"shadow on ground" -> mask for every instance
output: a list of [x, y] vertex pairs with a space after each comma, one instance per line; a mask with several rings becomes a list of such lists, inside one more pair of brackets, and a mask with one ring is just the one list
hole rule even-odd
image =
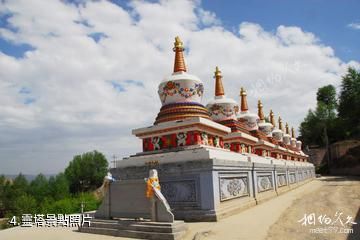
[[350, 181], [360, 181], [360, 177], [358, 176], [325, 176], [327, 177], [323, 177], [316, 179], [318, 180], [326, 182], [333, 182]]

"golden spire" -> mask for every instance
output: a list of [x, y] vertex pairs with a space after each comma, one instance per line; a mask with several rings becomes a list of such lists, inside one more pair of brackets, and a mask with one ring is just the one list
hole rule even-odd
[[258, 100], [258, 115], [260, 119], [261, 120], [265, 120], [264, 114], [263, 111], [263, 106], [260, 100]]
[[173, 51], [175, 52], [174, 70], [174, 73], [184, 71], [182, 72], [186, 72], [186, 67], [183, 54], [184, 49], [183, 44], [183, 43], [178, 36], [175, 39]]
[[276, 125], [273, 111], [271, 109], [270, 112], [270, 121], [274, 128], [276, 127]]
[[282, 123], [282, 120], [280, 116], [279, 116], [278, 120], [279, 128], [280, 130], [284, 131]]
[[214, 78], [216, 79], [215, 86], [215, 96], [223, 96], [224, 94], [224, 90], [222, 82], [222, 77], [221, 72], [218, 67], [217, 65], [216, 68], [216, 69], [214, 73], [215, 73]]
[[242, 86], [240, 91], [241, 101], [241, 111], [248, 111], [247, 96], [247, 94], [243, 87]]
[[295, 132], [294, 127], [291, 128], [292, 138], [295, 138]]
[[290, 134], [289, 129], [288, 123], [287, 122], [285, 126], [286, 130], [286, 134]]

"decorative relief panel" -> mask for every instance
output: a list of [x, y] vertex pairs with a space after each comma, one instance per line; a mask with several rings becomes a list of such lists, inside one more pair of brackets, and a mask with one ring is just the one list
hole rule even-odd
[[220, 197], [220, 201], [223, 201], [231, 199], [249, 195], [248, 188], [248, 181], [247, 177], [243, 176], [245, 177], [220, 177], [219, 181]]
[[278, 187], [282, 187], [287, 185], [286, 180], [286, 175], [284, 174], [278, 174], [277, 177]]
[[289, 176], [289, 183], [292, 184], [296, 183], [296, 180], [295, 173], [290, 173]]
[[298, 176], [300, 182], [301, 181], [303, 180], [303, 176], [302, 172], [298, 172]]
[[178, 202], [185, 203], [196, 203], [197, 201], [196, 188], [196, 181], [194, 180], [184, 180], [182, 181], [175, 181], [161, 182], [161, 191], [169, 203], [180, 203]]
[[258, 176], [257, 179], [258, 192], [262, 192], [267, 191], [273, 189], [273, 186], [272, 179], [271, 175], [268, 175], [264, 176]]

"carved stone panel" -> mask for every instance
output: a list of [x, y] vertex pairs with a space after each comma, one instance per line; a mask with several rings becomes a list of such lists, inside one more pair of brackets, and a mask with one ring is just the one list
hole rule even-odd
[[273, 189], [273, 184], [271, 175], [266, 175], [264, 176], [258, 176], [257, 179], [258, 192], [262, 192], [267, 191]]
[[161, 182], [161, 191], [167, 200], [170, 204], [193, 203], [197, 203], [198, 199], [197, 200], [196, 187], [196, 181], [194, 180], [182, 180], [180, 181], [169, 181]]
[[296, 180], [295, 173], [290, 173], [289, 176], [289, 183], [292, 184], [296, 183]]
[[298, 172], [298, 174], [299, 182], [303, 180], [303, 176], [302, 172]]
[[231, 199], [249, 195], [248, 188], [248, 180], [246, 176], [242, 177], [238, 176], [240, 177], [220, 177], [219, 180], [220, 200], [221, 201], [223, 201]]
[[286, 178], [286, 174], [278, 174], [277, 177], [278, 187], [282, 187], [287, 185]]

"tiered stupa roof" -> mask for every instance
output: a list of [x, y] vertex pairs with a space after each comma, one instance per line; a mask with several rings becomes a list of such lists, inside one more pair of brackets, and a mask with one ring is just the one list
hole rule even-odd
[[246, 92], [242, 87], [240, 93], [241, 102], [240, 107], [233, 99], [226, 97], [223, 82], [223, 75], [217, 66], [214, 73], [215, 85], [215, 98], [209, 102], [205, 108], [201, 103], [204, 90], [203, 82], [195, 76], [188, 73], [184, 58], [184, 51], [183, 42], [176, 36], [173, 50], [175, 54], [173, 73], [159, 84], [158, 92], [162, 106], [153, 126], [133, 130], [133, 134], [142, 139], [144, 154], [183, 149], [198, 146], [216, 148], [224, 148], [233, 152], [253, 154], [267, 158], [269, 157], [288, 160], [305, 160], [306, 155], [301, 152], [301, 141], [296, 141], [294, 128], [291, 135], [287, 123], [285, 133], [280, 116], [277, 129], [273, 111], [270, 111], [270, 122], [266, 122], [261, 101], [258, 101], [258, 114], [249, 112]]
[[273, 126], [272, 124], [265, 121], [265, 117], [263, 111], [263, 105], [259, 99], [258, 101], [258, 108], [259, 124], [258, 122], [259, 130], [262, 132], [268, 137], [272, 137], [272, 130]]
[[[282, 142], [283, 133], [281, 129], [276, 126], [275, 117], [273, 112], [271, 109], [270, 114], [270, 120], [273, 126], [272, 134], [273, 138], [277, 140], [278, 142]], [[281, 119], [279, 116], [279, 124], [281, 120]]]
[[291, 145], [291, 138], [289, 130], [289, 126], [288, 123], [286, 123], [285, 128], [285, 132], [283, 136], [283, 143], [287, 145]]
[[240, 91], [241, 105], [241, 110], [238, 116], [238, 120], [242, 122], [245, 122], [246, 126], [249, 131], [256, 130], [258, 129], [258, 125], [257, 122], [259, 118], [258, 115], [255, 114], [250, 112], [248, 108], [247, 99], [247, 94], [243, 87]]
[[233, 99], [229, 98], [226, 97], [222, 81], [222, 76], [221, 72], [217, 66], [216, 68], [214, 77], [215, 79], [215, 95], [214, 99], [207, 104], [207, 108], [213, 121], [220, 122], [228, 120], [235, 120], [237, 119], [237, 115], [239, 111], [239, 107], [237, 103]]
[[175, 52], [174, 71], [172, 75], [162, 81], [159, 86], [158, 91], [159, 96], [162, 103], [162, 107], [156, 119], [155, 124], [194, 117], [202, 117], [208, 119], [210, 119], [208, 111], [201, 103], [202, 98], [204, 91], [203, 82], [197, 77], [187, 73], [183, 52], [184, 50], [183, 44], [179, 37], [175, 38], [173, 51]]

